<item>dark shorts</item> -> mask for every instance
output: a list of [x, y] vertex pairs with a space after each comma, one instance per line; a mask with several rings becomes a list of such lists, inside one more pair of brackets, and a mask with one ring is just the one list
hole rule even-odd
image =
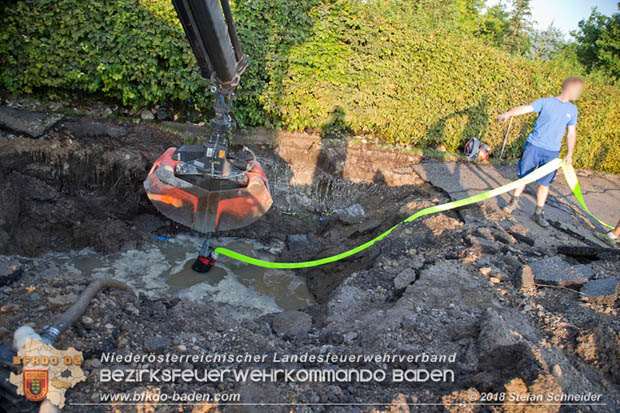
[[[559, 151], [553, 151], [541, 148], [533, 145], [528, 142], [524, 147], [521, 159], [518, 163], [518, 174], [519, 178], [522, 178], [541, 166], [559, 157]], [[556, 175], [556, 171], [555, 171], [537, 180], [538, 185], [549, 186], [555, 179]]]

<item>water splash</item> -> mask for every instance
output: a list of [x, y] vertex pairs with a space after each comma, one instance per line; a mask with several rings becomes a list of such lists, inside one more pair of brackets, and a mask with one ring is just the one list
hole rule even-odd
[[[222, 257], [215, 268], [207, 274], [198, 274], [191, 270], [191, 266], [197, 255], [198, 247], [202, 240], [198, 235], [188, 234], [180, 234], [165, 240], [150, 240], [139, 249], [132, 249], [109, 255], [102, 255], [91, 249], [87, 249], [62, 253], [47, 253], [46, 258], [60, 264], [69, 272], [97, 277], [112, 277], [125, 282], [139, 292], [151, 297], [174, 296], [197, 301], [207, 301], [218, 305], [238, 319], [257, 317], [264, 314], [290, 309], [299, 309], [315, 303], [303, 279], [291, 271], [281, 271], [267, 270], [247, 265]], [[261, 244], [255, 241], [232, 238], [218, 238], [213, 241], [219, 246], [225, 246], [264, 259], [275, 259], [270, 252], [278, 247]]]

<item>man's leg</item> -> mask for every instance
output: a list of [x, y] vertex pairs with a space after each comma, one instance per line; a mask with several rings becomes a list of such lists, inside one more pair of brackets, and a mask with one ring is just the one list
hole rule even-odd
[[[551, 184], [555, 179], [556, 175], [556, 171], [554, 171], [549, 174], [537, 180], [538, 185], [537, 194], [537, 205], [535, 214], [532, 217], [534, 221], [544, 228], [548, 228], [550, 225], [544, 216], [544, 208], [549, 192], [549, 188]], [[551, 151], [539, 148], [537, 151], [537, 159], [539, 163], [538, 167], [544, 165], [559, 157], [559, 151]]]
[[548, 228], [550, 226], [549, 222], [545, 219], [544, 214], [544, 207], [548, 196], [549, 190], [549, 186], [539, 184], [537, 191], [537, 204], [536, 211], [533, 217], [538, 224], [544, 228]]
[[519, 187], [514, 190], [513, 197], [517, 197], [521, 196], [521, 195], [524, 191], [526, 187], [524, 184], [523, 186]]
[[599, 238], [607, 244], [613, 247], [615, 247], [618, 242], [620, 238], [620, 220], [613, 230], [606, 233], [596, 233], [596, 236]]
[[544, 208], [549, 191], [549, 186], [541, 185], [538, 186], [537, 195], [537, 207]]
[[[526, 143], [521, 157], [518, 163], [518, 177], [521, 178], [533, 171], [538, 166], [535, 156], [535, 151], [533, 147]], [[512, 195], [511, 201], [503, 209], [504, 213], [511, 214], [515, 210], [519, 208], [519, 200], [521, 195], [527, 186], [524, 185], [515, 189]]]
[[526, 186], [525, 185], [515, 189], [512, 195], [512, 198], [508, 205], [506, 205], [503, 209], [504, 213], [510, 214], [519, 207], [519, 202], [520, 196], [523, 192], [525, 190]]

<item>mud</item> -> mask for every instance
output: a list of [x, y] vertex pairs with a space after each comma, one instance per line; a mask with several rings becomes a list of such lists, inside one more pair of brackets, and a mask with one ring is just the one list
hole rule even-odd
[[[461, 210], [434, 215], [401, 226], [387, 239], [357, 256], [326, 266], [295, 272], [306, 282], [314, 303], [300, 310], [307, 316], [292, 313], [256, 314], [239, 322], [232, 307], [190, 288], [193, 298], [171, 290], [150, 294], [144, 289], [135, 303], [122, 291], [101, 292], [79, 322], [59, 339], [58, 348], [73, 346], [85, 353], [88, 381], [67, 392], [71, 403], [94, 403], [102, 392], [148, 393], [196, 390], [195, 384], [99, 383], [101, 352], [160, 353], [345, 354], [456, 354], [456, 363], [332, 363], [331, 368], [397, 369], [402, 368], [452, 368], [454, 381], [414, 383], [371, 382], [367, 383], [210, 383], [199, 386], [202, 392], [239, 392], [243, 403], [280, 402], [298, 405], [261, 407], [224, 403], [191, 407], [153, 403], [130, 407], [68, 405], [65, 411], [214, 411], [459, 412], [615, 412], [620, 405], [618, 300], [600, 303], [583, 298], [578, 285], [562, 287], [534, 283], [525, 289], [519, 281], [529, 263], [558, 256], [568, 264], [586, 264], [600, 280], [620, 274], [620, 261], [611, 253], [594, 255], [584, 263], [549, 247], [550, 241], [576, 249], [590, 245], [566, 232], [550, 228], [545, 244], [536, 242], [539, 235], [503, 217], [494, 206], [478, 205]], [[0, 133], [0, 253], [10, 256], [1, 264], [14, 269], [0, 288], [0, 337], [8, 345], [16, 327], [29, 323], [37, 330], [69, 305], [70, 297], [80, 292], [97, 273], [72, 270], [45, 253], [90, 248], [107, 256], [148, 249], [153, 236], [194, 236], [157, 215], [144, 196], [141, 184], [152, 162], [165, 149], [202, 132], [193, 125], [159, 125], [66, 116], [36, 140], [6, 129]], [[386, 150], [364, 142], [323, 141], [317, 136], [251, 130], [234, 137], [237, 144], [251, 141], [269, 176], [275, 205], [256, 225], [221, 236], [251, 239], [266, 247], [280, 261], [306, 260], [332, 255], [364, 242], [420, 208], [448, 201], [450, 195], [422, 180], [412, 167], [421, 160], [418, 155]], [[485, 395], [505, 391], [525, 397], [529, 394], [600, 394], [600, 404], [573, 406], [559, 403], [531, 406], [500, 400], [485, 404]], [[324, 363], [295, 362], [254, 364], [230, 363], [229, 368], [253, 367], [324, 368]], [[170, 364], [152, 363], [153, 368], [220, 368], [215, 362]], [[359, 204], [365, 213], [352, 216], [350, 208]], [[132, 273], [137, 283], [144, 275]]]
[[[315, 300], [308, 290], [304, 279], [292, 271], [280, 271], [258, 268], [223, 257], [218, 260], [218, 265], [207, 275], [196, 273], [191, 268], [203, 239], [199, 235], [179, 234], [171, 237], [153, 237], [143, 242], [139, 249], [132, 249], [109, 254], [102, 254], [90, 249], [76, 250], [65, 253], [56, 252], [44, 254], [41, 258], [56, 264], [69, 273], [100, 278], [108, 277], [120, 280], [131, 286], [136, 293], [142, 293], [151, 298], [176, 297], [194, 301], [210, 301], [227, 308], [232, 317], [240, 319], [256, 318], [262, 315], [289, 310], [298, 310], [313, 304]], [[259, 257], [265, 260], [275, 260], [274, 253], [282, 250], [278, 244], [269, 246], [245, 239], [227, 238], [213, 238], [212, 242], [216, 245], [234, 249], [248, 255]]]

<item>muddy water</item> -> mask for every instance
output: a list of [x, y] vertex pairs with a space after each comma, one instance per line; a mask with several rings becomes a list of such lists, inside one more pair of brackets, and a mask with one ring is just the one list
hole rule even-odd
[[[178, 235], [168, 239], [151, 239], [140, 249], [123, 251], [105, 256], [89, 249], [74, 251], [67, 253], [48, 253], [47, 257], [75, 273], [88, 274], [97, 277], [110, 277], [125, 281], [137, 291], [152, 297], [173, 296], [199, 301], [208, 301], [218, 305], [238, 318], [251, 318], [278, 311], [303, 308], [315, 302], [303, 279], [289, 271], [265, 269], [251, 266], [223, 257], [218, 260], [217, 266], [207, 274], [197, 274], [190, 268], [197, 255], [201, 240], [198, 236], [186, 235]], [[246, 254], [269, 260], [274, 260], [274, 246], [270, 248], [253, 241], [230, 238], [218, 238], [213, 241], [213, 246], [224, 246]]]

